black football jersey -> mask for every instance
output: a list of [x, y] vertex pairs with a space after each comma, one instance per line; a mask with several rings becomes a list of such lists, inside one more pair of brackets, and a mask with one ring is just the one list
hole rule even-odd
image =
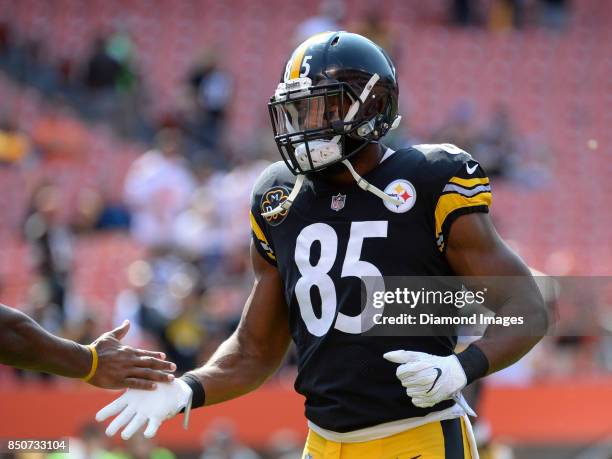
[[387, 153], [380, 164], [364, 176], [367, 181], [402, 201], [401, 205], [390, 204], [352, 183], [344, 186], [330, 184], [313, 174], [307, 177], [291, 208], [273, 217], [264, 218], [261, 214], [274, 208], [288, 196], [296, 180], [282, 161], [273, 164], [264, 171], [256, 183], [252, 194], [251, 221], [254, 244], [262, 257], [278, 267], [284, 284], [284, 294], [289, 310], [290, 329], [298, 353], [298, 374], [294, 388], [306, 397], [305, 408], [307, 419], [322, 428], [337, 432], [347, 432], [401, 419], [421, 416], [450, 407], [454, 402], [446, 401], [427, 409], [414, 407], [395, 374], [396, 366], [382, 358], [385, 352], [398, 349], [414, 350], [443, 356], [452, 354], [457, 337], [435, 337], [367, 336], [361, 333], [361, 278], [368, 276], [447, 276], [453, 274], [444, 254], [446, 240], [452, 221], [460, 215], [472, 212], [488, 212], [491, 198], [489, 179], [469, 154], [450, 144], [437, 145], [422, 145]]

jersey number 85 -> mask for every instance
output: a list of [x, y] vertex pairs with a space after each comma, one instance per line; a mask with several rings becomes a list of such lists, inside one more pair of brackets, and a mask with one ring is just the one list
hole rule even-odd
[[[384, 282], [380, 270], [371, 263], [360, 259], [364, 238], [378, 238], [387, 237], [388, 221], [364, 221], [351, 223], [349, 240], [341, 271], [341, 277], [356, 277], [364, 281], [367, 301], [360, 315], [350, 316], [337, 311], [337, 295], [335, 285], [329, 274], [337, 257], [338, 245], [338, 237], [335, 231], [330, 225], [323, 223], [312, 224], [302, 229], [296, 240], [295, 261], [301, 275], [295, 286], [295, 293], [299, 306], [301, 316], [309, 332], [318, 337], [325, 335], [333, 324], [336, 329], [345, 333], [358, 334], [369, 330], [374, 324], [372, 318], [375, 313], [382, 313], [382, 310], [373, 308], [373, 291], [384, 291]], [[321, 297], [321, 317], [316, 316], [311, 298], [311, 288], [316, 286]], [[310, 261], [311, 247], [315, 241], [319, 241], [321, 248], [321, 256], [313, 266]]]

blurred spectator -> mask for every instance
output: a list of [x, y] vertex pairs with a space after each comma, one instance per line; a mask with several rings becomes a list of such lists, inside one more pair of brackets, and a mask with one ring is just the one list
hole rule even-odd
[[0, 57], [3, 57], [8, 51], [10, 44], [10, 30], [8, 24], [0, 20]]
[[128, 91], [133, 88], [137, 81], [134, 69], [134, 45], [128, 32], [124, 26], [119, 26], [107, 39], [105, 45], [105, 54], [117, 64], [117, 68], [114, 83], [119, 91]]
[[232, 82], [229, 73], [222, 69], [217, 55], [213, 52], [208, 52], [193, 68], [189, 76], [189, 83], [191, 90], [191, 94], [195, 103], [194, 123], [192, 135], [206, 148], [215, 149], [219, 144], [222, 136], [228, 109], [232, 95]]
[[191, 206], [177, 217], [173, 228], [174, 238], [177, 242], [177, 248], [187, 257], [191, 259], [213, 259], [215, 264], [219, 262], [224, 250], [225, 230], [218, 218], [217, 204], [205, 185], [195, 190], [191, 198]]
[[198, 274], [194, 269], [175, 273], [170, 280], [169, 287], [169, 293], [180, 302], [180, 313], [167, 324], [164, 334], [164, 338], [169, 360], [175, 362], [179, 373], [187, 371], [197, 367], [201, 364], [198, 360], [206, 334], [205, 325], [205, 318], [203, 312], [203, 295], [205, 290], [198, 280]]
[[92, 52], [86, 65], [86, 72], [84, 78], [84, 82], [88, 88], [95, 91], [102, 90], [114, 90], [121, 73], [121, 67], [118, 61], [108, 53], [106, 45], [106, 39], [100, 37], [94, 41]]
[[475, 110], [474, 103], [469, 100], [460, 100], [451, 110], [447, 119], [437, 131], [432, 134], [433, 141], [437, 143], [451, 143], [468, 152], [472, 151], [475, 144], [476, 136], [474, 123], [475, 117]]
[[127, 270], [127, 276], [130, 287], [120, 292], [116, 299], [113, 323], [119, 324], [128, 319], [131, 324], [130, 333], [127, 337], [127, 342], [139, 345], [147, 340], [152, 338], [159, 342], [163, 336], [165, 328], [173, 313], [164, 307], [162, 302], [155, 301], [157, 291], [153, 283], [153, 272], [150, 264], [143, 260], [137, 260], [130, 265]]
[[396, 42], [393, 38], [391, 31], [390, 25], [383, 20], [381, 9], [376, 5], [371, 5], [368, 10], [364, 15], [364, 22], [351, 28], [351, 30], [368, 38], [385, 50], [390, 56], [396, 67], [399, 67], [400, 63], [401, 54]]
[[166, 129], [159, 132], [156, 138], [155, 149], [148, 151], [135, 161], [129, 169], [125, 184], [124, 194], [127, 205], [132, 213], [131, 230], [133, 236], [138, 242], [151, 249], [158, 249], [175, 246], [172, 229], [176, 218], [189, 204], [190, 197], [196, 186], [195, 180], [188, 168], [182, 154], [182, 136], [179, 130], [173, 129]]
[[47, 54], [42, 39], [36, 38], [32, 38], [27, 40], [22, 44], [14, 62], [17, 78], [21, 81], [32, 85], [42, 91], [48, 93], [55, 91], [57, 88], [57, 75], [54, 68], [50, 63], [46, 61]]
[[155, 440], [146, 438], [142, 435], [136, 434], [127, 442], [127, 451], [122, 456], [126, 459], [175, 459], [176, 457], [174, 453], [168, 449], [156, 445]]
[[341, 23], [345, 13], [345, 6], [343, 0], [321, 0], [318, 13], [317, 15], [306, 19], [297, 26], [293, 40], [292, 47], [296, 46], [310, 37], [319, 33], [330, 31], [334, 31], [341, 30]]
[[293, 459], [301, 457], [304, 442], [303, 438], [294, 431], [286, 430], [280, 430], [272, 435], [268, 449], [270, 459]]
[[4, 19], [0, 19], [0, 68], [9, 71], [15, 66], [15, 50], [13, 30], [10, 23], [5, 21]]
[[[515, 151], [515, 155], [511, 158], [510, 167], [506, 174], [513, 182], [525, 185], [532, 189], [539, 188], [544, 188], [550, 185], [554, 178], [554, 173], [555, 157], [550, 150], [548, 144], [539, 137], [527, 137], [523, 139], [516, 139], [518, 147]], [[552, 273], [547, 270], [546, 273]]]
[[144, 103], [141, 91], [141, 86], [136, 65], [135, 46], [126, 26], [122, 24], [118, 24], [115, 31], [108, 38], [106, 44], [106, 52], [118, 65], [115, 87], [118, 99], [117, 104], [117, 110], [108, 121], [114, 127], [115, 131], [124, 136], [134, 135], [143, 137], [147, 128], [141, 113]]
[[542, 6], [541, 15], [541, 23], [546, 26], [552, 29], [564, 29], [568, 20], [568, 0], [539, 0]]
[[503, 176], [507, 176], [516, 161], [516, 149], [515, 130], [508, 110], [506, 106], [501, 104], [495, 107], [494, 112], [489, 122], [478, 136], [474, 148], [471, 152], [491, 177]]
[[199, 459], [259, 459], [262, 457], [251, 449], [246, 446], [241, 444], [235, 437], [234, 428], [230, 423], [224, 420], [217, 420], [211, 431], [207, 433], [204, 451]]
[[109, 451], [108, 443], [108, 439], [104, 434], [102, 425], [95, 422], [83, 424], [80, 430], [78, 438], [70, 438], [70, 453], [52, 453], [47, 455], [47, 459], [113, 459], [118, 457]]
[[46, 159], [52, 159], [65, 158], [78, 160], [83, 158], [87, 151], [88, 137], [87, 129], [82, 122], [78, 121], [77, 114], [73, 111], [71, 107], [64, 103], [62, 99], [56, 99], [54, 106], [46, 105], [42, 111], [38, 120], [33, 128], [32, 139], [36, 147]]
[[21, 161], [30, 151], [30, 143], [28, 137], [17, 129], [17, 127], [7, 120], [3, 121], [0, 121], [0, 164], [5, 163], [15, 163]]
[[[162, 346], [169, 359], [176, 363], [179, 373], [199, 366], [199, 359], [207, 332], [207, 320], [205, 315], [203, 299], [204, 288], [199, 271], [192, 265], [173, 255], [167, 255], [146, 261], [139, 260], [131, 264], [128, 270], [130, 288], [122, 291], [117, 297], [115, 306], [114, 323], [120, 323], [127, 318], [133, 324], [129, 339], [138, 344], [153, 340], [152, 347]], [[223, 339], [229, 333], [224, 329]]]
[[491, 4], [488, 18], [489, 28], [495, 31], [505, 31], [510, 30], [515, 26], [519, 27], [521, 23], [522, 0], [494, 0]]
[[464, 27], [478, 25], [480, 22], [480, 2], [477, 0], [449, 0], [449, 10], [451, 23], [455, 25]]
[[38, 187], [33, 194], [31, 208], [24, 225], [24, 233], [26, 240], [31, 244], [34, 266], [38, 274], [47, 285], [50, 291], [50, 302], [58, 306], [63, 317], [64, 314], [66, 293], [73, 262], [72, 236], [69, 228], [60, 221], [60, 212], [63, 206], [62, 195], [58, 187], [50, 183], [45, 183]]
[[75, 230], [81, 233], [97, 230], [129, 229], [130, 217], [128, 209], [121, 202], [113, 202], [103, 197], [102, 193], [92, 188], [84, 188], [78, 193], [75, 219], [73, 223]]
[[100, 335], [102, 331], [100, 330], [98, 324], [101, 322], [93, 311], [85, 310], [87, 311], [83, 311], [83, 316], [77, 321], [73, 321], [68, 324], [64, 333], [63, 336], [81, 344], [89, 344], [96, 340]]
[[269, 164], [264, 161], [256, 161], [235, 167], [229, 171], [218, 171], [207, 177], [203, 184], [192, 194], [189, 208], [179, 215], [174, 224], [174, 238], [182, 253], [192, 259], [202, 259], [206, 267], [205, 271], [221, 271], [223, 276], [229, 274], [225, 271], [224, 258], [231, 252], [245, 253], [249, 238], [244, 225], [243, 215], [248, 215], [251, 188], [258, 175]]
[[27, 302], [24, 308], [28, 314], [46, 330], [54, 334], [61, 334], [64, 323], [59, 303], [53, 301], [53, 293], [52, 286], [44, 278], [40, 278], [30, 286], [28, 293]]
[[90, 118], [99, 119], [105, 119], [112, 122], [119, 103], [117, 91], [117, 85], [122, 71], [120, 63], [108, 53], [106, 38], [99, 37], [94, 43], [91, 54], [87, 61], [85, 71], [83, 78], [84, 86], [88, 91], [86, 95], [87, 99], [83, 102], [81, 108], [87, 113]]

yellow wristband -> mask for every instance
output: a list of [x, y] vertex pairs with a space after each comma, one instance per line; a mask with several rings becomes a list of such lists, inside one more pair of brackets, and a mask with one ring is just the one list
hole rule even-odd
[[91, 344], [87, 346], [91, 353], [92, 357], [92, 363], [91, 368], [88, 374], [83, 378], [82, 379], [83, 381], [88, 382], [95, 374], [97, 370], [98, 364], [98, 354], [96, 349], [94, 345], [92, 344]]

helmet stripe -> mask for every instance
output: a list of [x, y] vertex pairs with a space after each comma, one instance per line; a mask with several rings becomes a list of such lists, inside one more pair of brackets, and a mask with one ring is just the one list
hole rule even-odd
[[308, 42], [311, 40], [307, 40], [307, 41], [303, 43], [298, 47], [294, 53], [289, 78], [291, 79], [298, 78], [299, 76], [301, 64], [305, 53], [308, 46]]
[[289, 76], [290, 79], [299, 78], [303, 59], [306, 52], [309, 47], [316, 41], [320, 41], [323, 36], [328, 36], [336, 32], [322, 32], [314, 35], [309, 38], [300, 45], [294, 52], [292, 57], [291, 68]]

